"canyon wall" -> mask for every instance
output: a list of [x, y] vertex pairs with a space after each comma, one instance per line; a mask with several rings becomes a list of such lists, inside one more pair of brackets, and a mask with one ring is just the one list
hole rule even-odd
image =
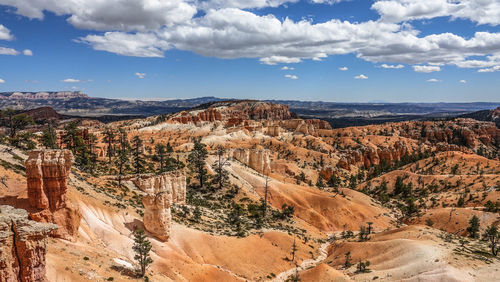
[[19, 281], [25, 282], [40, 281], [47, 281], [45, 274], [46, 272], [45, 268], [46, 262], [45, 258], [47, 251], [47, 237], [50, 232], [57, 229], [57, 225], [49, 223], [40, 223], [29, 220], [27, 211], [20, 209], [16, 209], [10, 206], [0, 206], [0, 281], [10, 282]]
[[258, 172], [264, 174], [269, 173], [271, 170], [270, 154], [268, 150], [243, 149], [235, 149], [232, 154], [233, 158], [253, 169]]
[[80, 223], [81, 215], [78, 209], [71, 204], [66, 198], [67, 186], [67, 181], [74, 159], [70, 150], [36, 150], [30, 152], [25, 164], [26, 166], [26, 171], [28, 195], [30, 206], [37, 211], [30, 213], [30, 218], [39, 222], [51, 222], [59, 225], [59, 229], [51, 233], [53, 236], [70, 240], [77, 232]]

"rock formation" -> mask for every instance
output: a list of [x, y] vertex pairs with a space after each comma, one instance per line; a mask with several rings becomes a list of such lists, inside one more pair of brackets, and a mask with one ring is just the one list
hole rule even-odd
[[267, 135], [274, 137], [279, 137], [281, 132], [281, 127], [276, 125], [272, 125], [267, 127]]
[[29, 203], [31, 207], [36, 209], [37, 211], [30, 214], [31, 219], [41, 222], [49, 222], [56, 223], [60, 228], [51, 235], [66, 239], [72, 239], [78, 229], [81, 217], [79, 210], [72, 205], [66, 198], [67, 186], [67, 180], [69, 176], [70, 169], [74, 160], [72, 153], [68, 150], [38, 150], [30, 152], [26, 164], [26, 171]]
[[186, 199], [186, 179], [185, 175], [179, 172], [173, 172], [159, 175], [145, 175], [139, 176], [132, 180], [138, 188], [147, 193], [143, 198], [143, 202], [145, 209], [143, 222], [146, 229], [161, 240], [166, 241], [170, 237], [171, 223], [171, 212], [170, 208], [172, 204], [184, 204]]
[[243, 149], [235, 149], [233, 152], [233, 158], [253, 169], [263, 174], [270, 173], [270, 155], [268, 150]]
[[29, 220], [27, 211], [20, 209], [16, 209], [10, 206], [0, 206], [0, 281], [10, 282], [19, 281], [47, 281], [45, 274], [45, 268], [46, 262], [45, 258], [47, 251], [47, 236], [53, 230], [57, 229], [57, 225], [46, 223], [40, 223]]

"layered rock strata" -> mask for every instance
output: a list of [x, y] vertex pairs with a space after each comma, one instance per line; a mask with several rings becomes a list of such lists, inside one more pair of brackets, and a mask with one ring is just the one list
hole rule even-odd
[[10, 282], [19, 281], [47, 281], [45, 268], [46, 262], [45, 258], [47, 251], [47, 237], [50, 232], [57, 229], [57, 225], [49, 223], [39, 223], [28, 219], [28, 215], [27, 211], [20, 209], [16, 209], [10, 206], [0, 206], [0, 281]]
[[246, 165], [251, 168], [260, 173], [265, 174], [269, 173], [271, 169], [270, 154], [268, 150], [243, 149], [235, 149], [233, 152], [233, 158]]
[[139, 176], [132, 180], [137, 187], [147, 194], [143, 197], [143, 202], [145, 209], [143, 221], [145, 229], [162, 241], [166, 241], [170, 237], [171, 229], [171, 206], [174, 204], [185, 204], [186, 198], [186, 179], [185, 175], [179, 172], [175, 172], [158, 175], [145, 175]]
[[81, 214], [78, 209], [71, 204], [66, 198], [67, 186], [67, 181], [74, 159], [70, 150], [38, 150], [30, 152], [26, 164], [26, 170], [29, 205], [37, 211], [30, 213], [30, 218], [39, 222], [51, 222], [59, 225], [59, 229], [52, 232], [53, 236], [66, 239], [71, 240], [77, 232], [81, 218]]

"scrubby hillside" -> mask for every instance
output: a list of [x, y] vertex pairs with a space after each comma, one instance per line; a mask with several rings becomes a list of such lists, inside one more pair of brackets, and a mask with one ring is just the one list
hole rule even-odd
[[[300, 120], [287, 106], [255, 101], [215, 102], [178, 113], [104, 124], [82, 120], [76, 122], [51, 120], [51, 124], [23, 127], [12, 137], [7, 127], [0, 149], [0, 204], [31, 210], [24, 163], [30, 149], [52, 147], [69, 149], [76, 159], [68, 179], [67, 200], [77, 207], [81, 218], [77, 234], [70, 239], [52, 238], [48, 240], [47, 275], [50, 281], [108, 280], [123, 281], [135, 278], [135, 263], [132, 247], [135, 232], [143, 228], [152, 244], [151, 256], [154, 261], [146, 274], [152, 281], [187, 280], [191, 281], [284, 280], [300, 277], [302, 281], [397, 280], [494, 281], [500, 267], [499, 259], [489, 254], [488, 242], [480, 240], [486, 229], [499, 224], [500, 180], [499, 144], [500, 131], [493, 123], [464, 119], [428, 122], [404, 122], [333, 130], [324, 120]], [[480, 219], [475, 233], [469, 227], [473, 215]], [[153, 210], [159, 218], [159, 223], [144, 220]], [[30, 132], [39, 137], [25, 136], [24, 132]]]

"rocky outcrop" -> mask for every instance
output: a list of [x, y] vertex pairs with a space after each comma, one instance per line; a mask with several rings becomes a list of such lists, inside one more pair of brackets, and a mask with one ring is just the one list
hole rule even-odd
[[186, 124], [191, 123], [196, 123], [204, 121], [208, 122], [219, 121], [225, 121], [225, 126], [230, 127], [242, 125], [246, 121], [252, 120], [256, 121], [261, 120], [285, 120], [295, 117], [295, 115], [289, 111], [289, 107], [285, 105], [256, 101], [248, 101], [230, 101], [218, 102], [199, 106], [199, 107], [190, 111], [184, 111], [173, 116], [170, 121]]
[[267, 127], [267, 135], [274, 137], [279, 137], [281, 132], [281, 127], [276, 125], [272, 125]]
[[52, 233], [53, 236], [66, 239], [72, 239], [77, 232], [81, 217], [79, 210], [72, 205], [66, 198], [67, 186], [67, 182], [72, 164], [74, 160], [72, 153], [68, 150], [38, 150], [29, 152], [29, 156], [26, 162], [26, 170], [29, 205], [37, 211], [30, 213], [30, 218], [40, 222], [51, 222], [59, 225], [59, 229]]
[[233, 158], [253, 169], [258, 172], [265, 174], [269, 173], [271, 169], [270, 155], [268, 150], [244, 149], [235, 149], [233, 152]]
[[329, 123], [325, 121], [317, 119], [311, 119], [307, 120], [299, 119], [291, 119], [289, 120], [279, 121], [279, 125], [284, 128], [290, 131], [297, 133], [301, 133], [307, 135], [313, 135], [319, 130], [328, 130], [332, 128]]
[[171, 208], [172, 199], [171, 195], [166, 192], [161, 192], [154, 194], [148, 194], [143, 197], [143, 202], [145, 209], [143, 220], [144, 225], [147, 231], [151, 232], [153, 234], [159, 239], [165, 241], [170, 237], [171, 227]]
[[145, 228], [161, 240], [165, 241], [169, 238], [171, 230], [171, 206], [174, 204], [185, 204], [186, 198], [186, 179], [185, 175], [179, 172], [172, 172], [159, 175], [142, 175], [132, 179], [134, 183], [138, 188], [147, 194], [143, 197], [143, 202], [145, 209], [143, 221]]
[[389, 147], [364, 147], [360, 149], [354, 150], [349, 150], [342, 155], [337, 163], [337, 167], [344, 169], [349, 170], [351, 165], [356, 166], [360, 168], [363, 167], [368, 168], [379, 165], [384, 161], [390, 164], [395, 161], [399, 161], [403, 156], [412, 154], [412, 149], [408, 147], [404, 142], [397, 141]]
[[0, 281], [10, 282], [19, 281], [47, 281], [45, 274], [45, 268], [46, 262], [45, 258], [47, 251], [47, 237], [50, 232], [57, 229], [57, 225], [46, 223], [40, 223], [29, 220], [27, 211], [20, 209], [16, 209], [10, 206], [0, 206]]

